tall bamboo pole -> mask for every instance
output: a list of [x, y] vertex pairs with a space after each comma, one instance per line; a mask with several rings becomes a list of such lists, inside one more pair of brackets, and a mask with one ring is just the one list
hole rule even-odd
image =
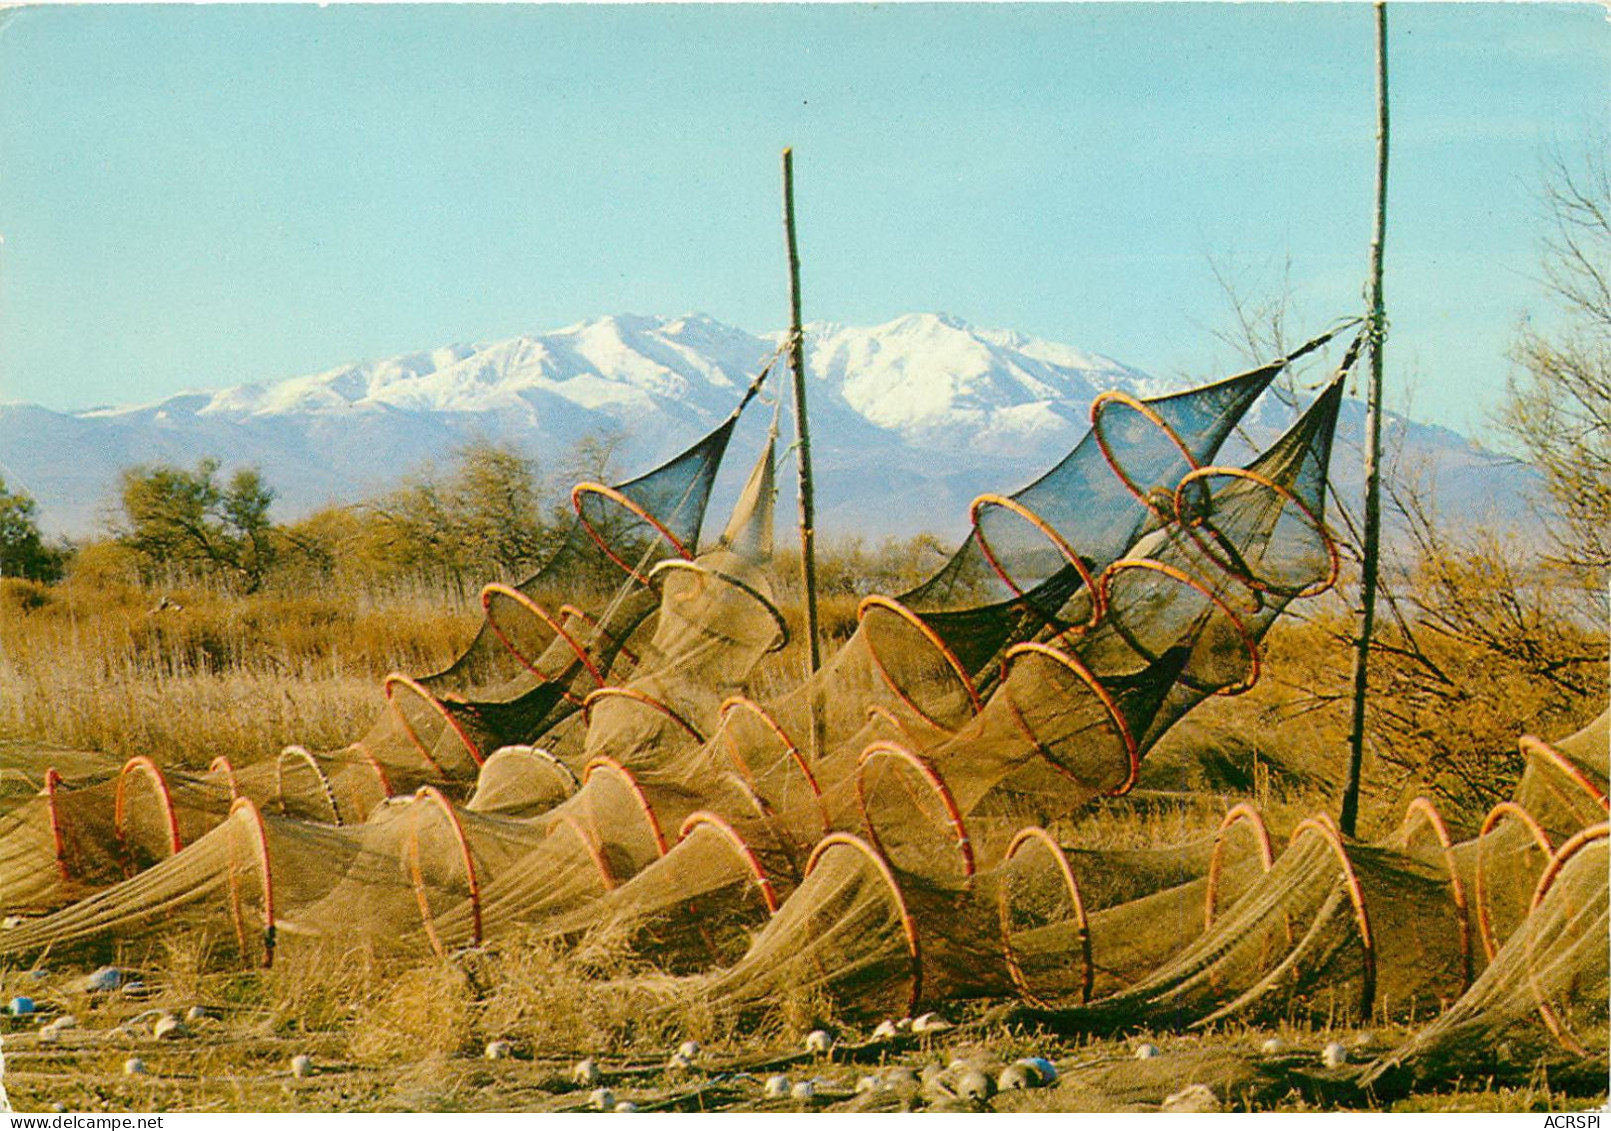
[[1387, 330], [1383, 284], [1389, 142], [1389, 115], [1386, 7], [1384, 0], [1376, 0], [1375, 9], [1377, 80], [1377, 163], [1375, 215], [1370, 254], [1370, 364], [1365, 443], [1365, 498], [1362, 554], [1363, 564], [1361, 622], [1354, 667], [1353, 714], [1350, 734], [1348, 774], [1339, 819], [1340, 829], [1349, 836], [1356, 836], [1365, 733], [1365, 707], [1368, 687], [1369, 651], [1374, 622], [1377, 591], [1380, 520], [1380, 462], [1383, 349]]
[[814, 501], [809, 427], [807, 418], [799, 260], [795, 216], [792, 149], [786, 147], [782, 153], [784, 219], [789, 275], [790, 314], [790, 359], [793, 381], [793, 406], [795, 415], [802, 572], [806, 609], [806, 629], [811, 673], [818, 671], [821, 663], [819, 638], [814, 547]]

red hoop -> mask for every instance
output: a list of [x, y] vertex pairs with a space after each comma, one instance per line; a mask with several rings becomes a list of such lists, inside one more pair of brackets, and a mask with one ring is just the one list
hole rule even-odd
[[483, 940], [483, 928], [480, 885], [475, 861], [458, 814], [437, 788], [426, 784], [417, 791], [410, 809], [410, 825], [406, 851], [417, 904], [421, 914], [423, 926], [433, 950], [440, 957], [446, 957], [446, 950], [438, 934], [425, 888], [425, 881], [419, 855], [419, 803], [426, 801], [433, 803], [442, 813], [457, 844], [466, 879], [471, 911], [472, 946], [479, 946]]
[[[1099, 579], [1104, 611], [1111, 610], [1111, 588], [1115, 577], [1128, 570], [1144, 569], [1159, 573], [1198, 592], [1223, 614], [1239, 637], [1250, 660], [1248, 674], [1241, 683], [1213, 689], [1210, 694], [1228, 697], [1243, 693], [1255, 685], [1261, 673], [1261, 660], [1258, 642], [1237, 613], [1202, 581], [1174, 566], [1148, 558], [1127, 558], [1114, 562], [1105, 568]], [[1111, 624], [1125, 642], [1149, 663], [1159, 658], [1149, 654], [1119, 621], [1108, 615], [1103, 623]], [[1189, 686], [1197, 680], [1188, 680], [1184, 675], [1180, 679]]]
[[581, 501], [583, 494], [596, 494], [616, 503], [648, 524], [666, 540], [675, 551], [677, 557], [688, 558], [693, 556], [676, 536], [638, 504], [614, 488], [592, 482], [582, 482], [573, 487], [571, 494], [572, 505], [584, 530], [607, 557], [640, 584], [648, 585], [648, 578], [619, 557], [587, 517]]
[[[1014, 859], [1021, 848], [1032, 841], [1049, 851], [1069, 894], [1079, 934], [1082, 967], [1081, 1002], [1089, 1002], [1094, 984], [1093, 946], [1089, 923], [1078, 882], [1060, 844], [1040, 826], [1028, 826], [1018, 831], [1010, 842], [1003, 859], [1004, 864]], [[998, 888], [998, 900], [1005, 961], [1010, 976], [1024, 998], [1033, 1005], [1044, 1007], [1052, 1004], [1039, 995], [1030, 984], [1013, 947], [1010, 925], [1010, 885], [1003, 883]]]
[[[565, 628], [561, 617], [550, 616], [538, 603], [516, 588], [493, 582], [482, 589], [480, 599], [487, 622], [503, 646], [533, 675], [545, 682], [557, 682], [561, 677], [542, 672], [536, 665], [536, 658], [527, 656], [520, 650], [498, 622], [494, 610], [493, 597], [500, 596], [511, 601], [549, 627], [558, 638], [564, 641], [597, 686], [604, 686], [604, 678], [584, 646]], [[574, 702], [580, 702], [566, 687], [560, 694]]]
[[[1552, 858], [1541, 876], [1531, 901], [1529, 915], [1536, 912], [1566, 863], [1588, 844], [1611, 837], [1611, 824], [1601, 823], [1580, 830], [1565, 842]], [[1541, 988], [1538, 984], [1535, 960], [1537, 931], [1528, 931], [1526, 935], [1526, 961], [1529, 984], [1542, 1019], [1551, 1033], [1563, 1047], [1575, 1055], [1587, 1057], [1588, 1053], [1545, 999]]]
[[710, 826], [727, 839], [731, 846], [751, 872], [764, 904], [769, 915], [776, 915], [780, 905], [771, 879], [748, 843], [727, 820], [705, 809], [693, 812], [685, 819], [678, 833], [678, 843], [686, 840], [694, 829], [702, 825]]
[[918, 933], [903, 894], [888, 864], [879, 852], [862, 839], [849, 833], [835, 832], [826, 837], [815, 847], [806, 863], [804, 875], [809, 877], [825, 853], [834, 846], [843, 846], [861, 852], [875, 867], [894, 899], [911, 962], [911, 988], [906, 1009], [913, 1012], [921, 999], [922, 981], [922, 959]]
[[120, 770], [115, 787], [114, 806], [114, 833], [125, 854], [130, 853], [123, 825], [126, 813], [126, 793], [128, 776], [135, 770], [143, 771], [151, 780], [163, 809], [167, 827], [170, 856], [179, 854], [183, 846], [177, 815], [170, 789], [161, 770], [152, 759], [144, 755], [130, 757]]
[[230, 760], [225, 755], [218, 755], [209, 763], [208, 774], [223, 774], [228, 785], [231, 801], [239, 797], [240, 793], [236, 773]]
[[1418, 796], [1408, 803], [1404, 817], [1396, 834], [1401, 846], [1408, 849], [1415, 820], [1419, 817], [1431, 829], [1440, 849], [1448, 873], [1451, 897], [1456, 909], [1462, 958], [1462, 975], [1461, 992], [1469, 988], [1473, 977], [1473, 951], [1470, 934], [1469, 909], [1463, 882], [1460, 878], [1452, 848], [1452, 840], [1445, 822], [1431, 800], [1423, 796]]
[[553, 818], [549, 823], [546, 831], [548, 836], [552, 837], [557, 829], [562, 828], [572, 833], [578, 840], [599, 873], [602, 889], [606, 892], [613, 890], [618, 886], [618, 882], [607, 859], [589, 831], [573, 817], [566, 813]]
[[596, 755], [583, 767], [582, 784], [584, 788], [598, 770], [606, 770], [618, 777], [631, 795], [645, 818], [659, 857], [665, 856], [668, 850], [668, 843], [653, 807], [637, 778], [626, 766], [608, 755]]
[[755, 601], [772, 620], [777, 631], [777, 639], [764, 650], [768, 653], [775, 652], [787, 646], [790, 636], [787, 624], [783, 615], [772, 601], [752, 585], [735, 576], [683, 558], [663, 560], [652, 567], [646, 582], [665, 598], [659, 582], [665, 573], [673, 571], [684, 571], [716, 579]]
[[1360, 1017], [1367, 1021], [1372, 1014], [1377, 976], [1374, 941], [1362, 886], [1339, 831], [1329, 815], [1323, 813], [1303, 820], [1295, 828], [1289, 841], [1289, 848], [1308, 832], [1316, 835], [1332, 850], [1342, 871], [1345, 888], [1352, 904], [1362, 944], [1363, 966]]
[[1100, 394], [1091, 404], [1092, 434], [1096, 439], [1102, 455], [1109, 467], [1130, 493], [1148, 509], [1166, 521], [1172, 520], [1173, 516], [1163, 514], [1147, 492], [1134, 483], [1119, 465], [1102, 429], [1101, 418], [1110, 405], [1118, 404], [1137, 412], [1146, 420], [1159, 428], [1185, 459], [1189, 471], [1197, 469], [1199, 464], [1187, 445], [1169, 424], [1149, 405], [1121, 391], [1113, 390]]
[[601, 700], [609, 698], [623, 698], [647, 706], [669, 719], [692, 738], [697, 743], [703, 745], [706, 740], [695, 727], [672, 708], [659, 700], [635, 688], [623, 686], [604, 686], [590, 693], [583, 701], [584, 718], [591, 724], [592, 708]]
[[1508, 816], [1518, 819], [1544, 854], [1546, 866], [1555, 853], [1555, 847], [1547, 833], [1533, 816], [1521, 805], [1509, 800], [1499, 802], [1487, 814], [1478, 834], [1475, 853], [1475, 891], [1476, 913], [1479, 935], [1486, 959], [1492, 961], [1500, 948], [1492, 923], [1485, 863], [1484, 847], [1487, 838], [1501, 820]]
[[[977, 714], [982, 704], [975, 686], [955, 653], [923, 619], [893, 598], [877, 594], [864, 597], [858, 605], [857, 614], [858, 623], [863, 623], [875, 608], [894, 615], [908, 626], [916, 629], [921, 637], [936, 650], [959, 682], [969, 701], [971, 714]], [[922, 709], [893, 678], [869, 635], [867, 642], [868, 652], [880, 676], [901, 702], [926, 722], [948, 733], [954, 733], [954, 729], [934, 718]]]
[[888, 853], [879, 836], [868, 805], [867, 788], [867, 770], [872, 761], [881, 757], [892, 758], [910, 765], [936, 796], [951, 827], [962, 865], [962, 875], [965, 881], [974, 875], [976, 865], [974, 852], [964, 819], [949, 788], [940, 774], [927, 760], [896, 743], [880, 741], [869, 745], [858, 758], [855, 784], [858, 806], [861, 812], [868, 841], [887, 858]]
[[[274, 889], [271, 858], [268, 846], [266, 828], [259, 810], [251, 799], [243, 796], [235, 799], [231, 804], [228, 819], [233, 820], [243, 812], [246, 816], [242, 819], [249, 822], [262, 878], [261, 882], [264, 902], [264, 918], [263, 969], [271, 968], [275, 950], [275, 926]], [[231, 839], [230, 868], [230, 886], [232, 901], [232, 909], [243, 958], [246, 953], [244, 912], [241, 906], [237, 863], [235, 859], [234, 843]]]
[[1173, 497], [1177, 516], [1186, 514], [1185, 492], [1190, 484], [1213, 475], [1241, 478], [1272, 491], [1297, 508], [1319, 536], [1327, 554], [1328, 568], [1324, 578], [1294, 590], [1289, 587], [1279, 587], [1240, 569], [1236, 563], [1221, 558], [1211, 545], [1219, 539], [1201, 537], [1201, 527], [1213, 525], [1206, 519], [1180, 522], [1193, 542], [1216, 566], [1254, 590], [1297, 599], [1317, 596], [1334, 586], [1340, 571], [1340, 557], [1334, 537], [1323, 520], [1288, 488], [1253, 470], [1233, 467], [1210, 466], [1196, 468], [1186, 474], [1177, 486]]
[[55, 767], [46, 767], [42, 792], [46, 800], [46, 809], [59, 875], [63, 882], [70, 882], [72, 878], [67, 856], [66, 838], [60, 814], [58, 792], [63, 784], [63, 779]]
[[435, 696], [416, 680], [399, 672], [391, 672], [383, 682], [383, 691], [388, 704], [427, 765], [443, 779], [452, 780], [452, 776], [433, 758], [429, 750], [395, 700], [395, 689], [400, 686], [416, 694], [440, 715], [468, 753], [478, 768], [485, 761], [478, 746], [470, 737], [456, 716]]
[[[1092, 691], [1106, 712], [1115, 734], [1123, 745], [1128, 762], [1127, 777], [1107, 794], [1121, 797], [1131, 790], [1139, 777], [1140, 761], [1139, 747], [1117, 703], [1097, 678], [1074, 656], [1040, 643], [1026, 642], [1010, 647], [1004, 659], [1004, 666], [1009, 676], [1014, 666], [1027, 656], [1038, 656], [1070, 671]], [[1009, 688], [1003, 696], [1020, 731], [1047, 763], [1070, 780], [1078, 780], [1051, 752], [1032, 730], [1018, 705], [1014, 702]]]
[[985, 493], [975, 498], [970, 505], [970, 523], [980, 547], [992, 569], [1016, 596], [1024, 599], [1028, 595], [1007, 572], [998, 559], [980, 523], [980, 513], [985, 506], [996, 506], [1020, 517], [1045, 537], [1065, 560], [1076, 570], [1092, 600], [1091, 625], [1100, 619], [1102, 612], [1094, 579], [1083, 561], [1058, 531], [1030, 508], [1013, 498], [992, 493]]
[[[805, 757], [782, 726], [762, 705], [743, 695], [735, 695], [724, 700], [718, 709], [719, 726], [718, 735], [723, 734], [728, 717], [733, 710], [741, 707], [758, 717], [782, 744], [786, 755], [800, 772], [815, 803], [821, 822], [821, 830], [825, 835], [831, 828], [831, 816], [822, 791]], [[731, 759], [739, 775], [759, 801], [769, 812], [772, 805], [758, 794], [759, 787], [751, 767], [736, 743], [728, 741], [726, 745]]]
[[1274, 856], [1268, 829], [1260, 814], [1248, 802], [1234, 804], [1215, 831], [1206, 880], [1204, 931], [1208, 930], [1213, 924], [1217, 902], [1219, 881], [1223, 868], [1223, 852], [1227, 834], [1236, 824], [1246, 824], [1253, 836], [1263, 872], [1268, 873], [1273, 866]]

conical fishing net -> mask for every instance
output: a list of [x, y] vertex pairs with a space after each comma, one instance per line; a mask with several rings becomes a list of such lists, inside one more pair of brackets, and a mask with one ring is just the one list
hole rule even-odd
[[1369, 1070], [1362, 1082], [1389, 1097], [1415, 1085], [1447, 1082], [1459, 1076], [1484, 1075], [1507, 1081], [1534, 1079], [1542, 1066], [1552, 1083], [1576, 1081], [1603, 1088], [1608, 1066], [1608, 1012], [1607, 825], [1602, 823], [1579, 831], [1556, 851], [1531, 892], [1529, 913], [1468, 991], [1443, 1013]]

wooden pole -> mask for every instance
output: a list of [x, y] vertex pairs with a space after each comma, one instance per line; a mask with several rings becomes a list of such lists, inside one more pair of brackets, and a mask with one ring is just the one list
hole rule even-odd
[[1370, 362], [1365, 445], [1365, 498], [1362, 555], [1362, 611], [1354, 669], [1353, 712], [1349, 743], [1349, 763], [1339, 822], [1340, 829], [1349, 837], [1356, 836], [1366, 723], [1365, 716], [1369, 669], [1369, 651], [1374, 622], [1377, 589], [1380, 522], [1380, 463], [1383, 350], [1387, 330], [1383, 284], [1389, 142], [1389, 115], [1386, 8], [1384, 0], [1376, 0], [1375, 11], [1377, 78], [1377, 163], [1375, 217], [1370, 253], [1369, 320]]
[[789, 275], [790, 315], [790, 359], [793, 381], [793, 401], [796, 429], [799, 511], [802, 567], [810, 671], [814, 674], [821, 665], [814, 551], [814, 501], [809, 426], [807, 418], [799, 260], [795, 218], [792, 149], [785, 148], [782, 153], [784, 219]]

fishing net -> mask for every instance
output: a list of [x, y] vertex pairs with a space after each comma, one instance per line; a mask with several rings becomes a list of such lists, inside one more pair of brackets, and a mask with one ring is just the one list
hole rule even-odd
[[668, 973], [681, 974], [732, 964], [744, 954], [752, 935], [776, 910], [792, 888], [790, 856], [776, 845], [745, 836], [734, 824], [714, 813], [699, 810], [683, 823], [677, 844], [662, 858], [593, 904], [547, 925], [536, 936], [567, 941], [583, 961], [592, 956], [635, 955]]
[[[1040, 1019], [1063, 1030], [1106, 1033], [1141, 1027], [1198, 1028], [1231, 1018], [1251, 1023], [1304, 1017], [1326, 1023], [1424, 1016], [1453, 1000], [1469, 985], [1473, 961], [1467, 904], [1442, 821], [1429, 803], [1417, 798], [1400, 829], [1384, 843], [1367, 844], [1346, 840], [1324, 815], [1299, 823], [1286, 850], [1232, 903], [1216, 899], [1211, 923], [1133, 986], [1083, 1004], [1038, 1013]], [[1112, 908], [1101, 929], [1144, 931], [1159, 921], [1158, 908], [1145, 900]], [[1098, 916], [1092, 916], [1091, 934], [1096, 937]]]
[[1530, 894], [1528, 914], [1468, 991], [1446, 1011], [1369, 1070], [1362, 1082], [1387, 1096], [1412, 1087], [1478, 1075], [1509, 1081], [1536, 1079], [1541, 1067], [1553, 1085], [1578, 1081], [1592, 1088], [1604, 1089], [1611, 1036], [1608, 1030], [1607, 824], [1602, 823], [1580, 830], [1553, 854]]

